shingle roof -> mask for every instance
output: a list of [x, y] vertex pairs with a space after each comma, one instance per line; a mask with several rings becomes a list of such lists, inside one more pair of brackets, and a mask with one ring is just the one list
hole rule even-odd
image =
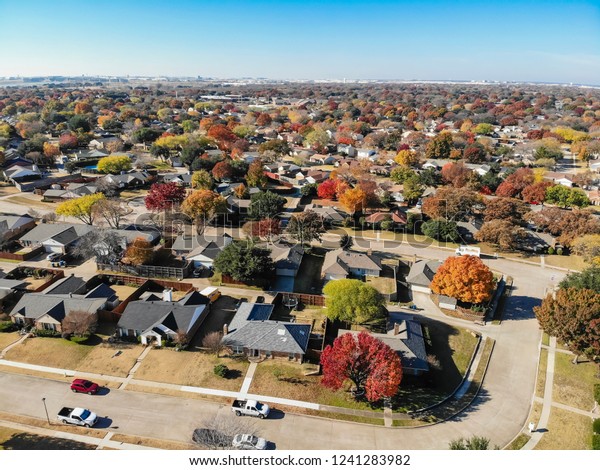
[[42, 292], [45, 294], [54, 294], [54, 295], [78, 293], [84, 288], [85, 288], [86, 282], [81, 278], [72, 275], [67, 277], [60, 279], [48, 287]]
[[128, 304], [124, 311], [122, 316], [117, 325], [119, 328], [146, 331], [151, 330], [162, 325], [174, 332], [181, 330], [188, 332], [196, 321], [202, 321], [204, 317], [208, 314], [208, 309], [206, 305], [183, 305], [178, 302], [152, 301], [135, 301]]
[[437, 261], [433, 261], [417, 260], [411, 267], [408, 276], [405, 278], [408, 284], [428, 287], [442, 262]]
[[363, 253], [352, 251], [347, 251], [341, 248], [331, 251], [326, 254], [322, 269], [322, 274], [348, 274], [351, 269], [361, 269], [366, 270], [381, 271], [381, 267], [379, 259], [377, 257]]
[[36, 319], [46, 314], [60, 322], [69, 312], [78, 310], [90, 313], [94, 313], [98, 311], [106, 301], [106, 298], [94, 299], [87, 299], [80, 296], [51, 295], [42, 293], [30, 293], [24, 295], [13, 309], [10, 315], [13, 316], [19, 314], [27, 318]]
[[[38, 244], [50, 239], [53, 239], [62, 242], [71, 239], [73, 242], [73, 236], [77, 236], [75, 239], [80, 237], [93, 230], [92, 226], [81, 224], [40, 224], [18, 239], [21, 241], [30, 242], [34, 244]], [[61, 237], [62, 232], [69, 232], [62, 236]]]
[[311, 325], [264, 320], [266, 321], [252, 321], [247, 323], [241, 328], [227, 335], [223, 339], [223, 343], [230, 346], [237, 346], [252, 349], [267, 351], [297, 354], [305, 354], [311, 330]]

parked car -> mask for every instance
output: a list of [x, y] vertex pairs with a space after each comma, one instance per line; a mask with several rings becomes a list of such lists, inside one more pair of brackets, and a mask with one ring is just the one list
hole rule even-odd
[[203, 273], [205, 272], [205, 268], [203, 267], [199, 267], [195, 269], [194, 268], [193, 274], [192, 272], [194, 278], [198, 278], [202, 277]]
[[264, 419], [269, 415], [270, 409], [268, 405], [258, 402], [255, 400], [234, 400], [232, 406], [232, 411], [238, 416], [245, 415], [259, 417], [260, 419]]
[[65, 424], [72, 424], [87, 427], [92, 427], [97, 423], [98, 419], [97, 415], [89, 410], [82, 408], [72, 408], [64, 407], [57, 413], [57, 420], [61, 421]]
[[61, 253], [51, 253], [47, 255], [46, 260], [49, 261], [58, 261], [61, 259], [62, 255]]
[[215, 447], [226, 448], [230, 447], [232, 442], [232, 437], [226, 435], [221, 432], [214, 429], [204, 428], [198, 428], [194, 430], [192, 437], [192, 442], [211, 448]]
[[100, 387], [97, 384], [85, 379], [76, 379], [70, 384], [71, 391], [81, 393], [86, 393], [90, 395], [97, 393]]
[[238, 434], [233, 437], [232, 446], [237, 449], [248, 450], [265, 450], [267, 446], [267, 441], [264, 439], [253, 435], [245, 434]]

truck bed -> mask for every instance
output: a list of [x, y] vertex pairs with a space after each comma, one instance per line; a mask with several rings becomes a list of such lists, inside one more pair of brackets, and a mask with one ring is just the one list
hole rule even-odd
[[58, 416], [61, 416], [70, 417], [71, 413], [73, 412], [74, 408], [64, 407], [58, 412]]
[[239, 408], [244, 409], [246, 404], [246, 400], [234, 400], [232, 406], [232, 408]]

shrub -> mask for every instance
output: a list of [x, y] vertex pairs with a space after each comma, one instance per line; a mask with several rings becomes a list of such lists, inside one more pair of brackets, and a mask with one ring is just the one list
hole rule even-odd
[[214, 366], [213, 370], [214, 374], [220, 377], [224, 378], [228, 375], [229, 370], [227, 366], [223, 364], [218, 364]]
[[594, 435], [593, 438], [592, 450], [600, 450], [600, 435]]
[[10, 321], [3, 321], [1, 322], [0, 323], [0, 332], [9, 332], [16, 331], [18, 327], [17, 326], [17, 325]]
[[90, 336], [71, 336], [70, 340], [75, 343], [78, 344], [84, 344], [88, 341], [89, 337]]
[[563, 248], [559, 248], [556, 250], [556, 254], [559, 255], [563, 255]]
[[600, 404], [600, 384], [595, 384], [594, 393], [595, 401]]
[[345, 217], [342, 223], [343, 227], [344, 227], [348, 228], [353, 226], [354, 224], [354, 222], [352, 218], [350, 217]]
[[549, 247], [547, 251], [549, 255], [553, 255], [555, 252], [554, 248], [553, 247]]
[[61, 336], [61, 333], [57, 331], [52, 330], [40, 329], [34, 329], [33, 331], [35, 335], [35, 336], [42, 337], [54, 337], [56, 338]]
[[595, 434], [600, 434], [600, 418], [593, 420], [593, 430]]

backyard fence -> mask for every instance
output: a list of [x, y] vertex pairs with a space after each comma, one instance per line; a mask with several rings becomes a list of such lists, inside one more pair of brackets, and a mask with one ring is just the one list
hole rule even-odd
[[120, 264], [113, 264], [97, 263], [97, 267], [98, 271], [108, 271], [117, 273], [121, 273], [148, 278], [168, 278], [183, 279], [191, 272], [192, 263], [189, 262], [183, 267], [158, 266], [144, 265], [135, 266]]

